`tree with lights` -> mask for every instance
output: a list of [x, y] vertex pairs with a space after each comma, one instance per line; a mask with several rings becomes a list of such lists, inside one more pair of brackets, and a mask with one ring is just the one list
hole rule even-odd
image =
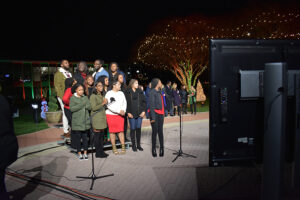
[[299, 13], [270, 10], [264, 12], [262, 11], [245, 14], [237, 20], [216, 19], [212, 20], [200, 18], [195, 16], [186, 18], [166, 21], [161, 24], [162, 29], [144, 39], [138, 47], [137, 60], [156, 69], [170, 70], [182, 84], [186, 85], [189, 90], [192, 85], [194, 86], [200, 75], [208, 68], [209, 54], [209, 38], [250, 39], [300, 39]]

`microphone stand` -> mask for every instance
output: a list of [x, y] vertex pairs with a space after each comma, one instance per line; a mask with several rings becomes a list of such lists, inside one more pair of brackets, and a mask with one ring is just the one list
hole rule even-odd
[[[94, 181], [98, 179], [107, 177], [112, 176], [114, 176], [113, 172], [112, 174], [110, 174], [101, 176], [97, 176], [95, 175], [94, 160], [94, 152], [93, 154], [94, 145], [93, 147], [94, 141], [94, 131], [92, 129], [92, 119], [95, 115], [96, 114], [104, 109], [105, 108], [102, 108], [97, 111], [90, 117], [91, 123], [90, 134], [91, 132], [91, 139], [92, 155], [92, 172], [91, 176], [86, 177], [80, 176], [76, 176], [76, 178], [89, 179], [93, 180], [92, 181], [90, 189], [91, 190], [93, 189]], [[107, 105], [107, 106], [111, 105], [114, 101], [113, 101]], [[102, 134], [104, 133], [100, 133], [98, 134]]]
[[172, 162], [175, 162], [178, 158], [179, 157], [188, 157], [197, 158], [196, 156], [184, 153], [183, 154], [182, 147], [182, 131], [183, 127], [182, 118], [182, 105], [180, 105], [181, 110], [179, 115], [180, 119], [180, 148], [177, 152], [173, 153], [173, 155], [177, 155], [173, 160]]

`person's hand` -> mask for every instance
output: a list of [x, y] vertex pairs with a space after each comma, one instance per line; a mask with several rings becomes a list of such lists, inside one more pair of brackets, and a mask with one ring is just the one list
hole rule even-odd
[[133, 115], [130, 113], [128, 113], [128, 117], [131, 118], [133, 118]]
[[142, 112], [140, 115], [141, 119], [142, 118], [145, 116], [145, 112]]
[[102, 105], [104, 105], [108, 103], [108, 101], [105, 97], [102, 103]]
[[122, 109], [119, 114], [122, 116], [125, 116], [125, 113]]
[[151, 120], [150, 123], [155, 123], [155, 120]]

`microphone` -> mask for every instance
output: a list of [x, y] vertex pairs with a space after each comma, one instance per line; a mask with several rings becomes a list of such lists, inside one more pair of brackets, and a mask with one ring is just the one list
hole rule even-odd
[[113, 97], [110, 98], [110, 103], [114, 102], [115, 100], [115, 98]]

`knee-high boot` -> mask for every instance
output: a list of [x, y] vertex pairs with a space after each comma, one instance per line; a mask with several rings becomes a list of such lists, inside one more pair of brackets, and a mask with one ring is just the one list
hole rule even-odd
[[135, 135], [136, 131], [135, 129], [131, 129], [130, 131], [130, 135], [132, 146], [132, 150], [136, 152], [137, 151], [136, 142], [136, 138], [135, 140], [136, 134]]
[[143, 149], [140, 144], [141, 138], [141, 128], [137, 128], [139, 129], [136, 129], [136, 133], [137, 145], [137, 149], [141, 151], [143, 151]]

